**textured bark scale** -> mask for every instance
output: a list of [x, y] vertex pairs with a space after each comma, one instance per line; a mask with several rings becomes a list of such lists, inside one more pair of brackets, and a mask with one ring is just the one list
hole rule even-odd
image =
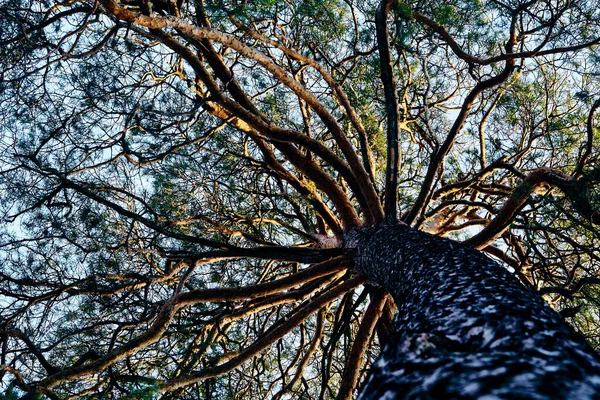
[[373, 283], [380, 285], [393, 296], [398, 306], [393, 338], [388, 343], [372, 368], [358, 399], [447, 399], [456, 398], [505, 399], [583, 399], [600, 398], [600, 356], [537, 295], [518, 282], [516, 278], [499, 264], [482, 253], [449, 240], [398, 225], [374, 227], [347, 233], [344, 247], [355, 249], [355, 269]]

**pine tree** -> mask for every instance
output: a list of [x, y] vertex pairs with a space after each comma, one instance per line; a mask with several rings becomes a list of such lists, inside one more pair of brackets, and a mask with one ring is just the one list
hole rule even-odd
[[594, 1], [480, 1], [226, 0], [0, 0], [0, 395], [8, 398], [321, 399], [363, 397], [451, 398], [456, 397], [593, 398], [597, 390], [598, 304], [600, 173], [598, 142], [600, 11]]

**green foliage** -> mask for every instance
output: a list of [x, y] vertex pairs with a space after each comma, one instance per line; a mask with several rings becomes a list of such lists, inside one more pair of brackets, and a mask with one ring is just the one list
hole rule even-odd
[[16, 400], [20, 398], [22, 394], [23, 393], [20, 394], [19, 392], [14, 386], [10, 385], [6, 390], [4, 393], [0, 393], [0, 400]]
[[160, 392], [157, 384], [152, 384], [150, 385], [146, 384], [131, 385], [137, 387], [129, 391], [127, 395], [122, 398], [125, 400], [150, 400], [157, 399]]
[[[373, 201], [384, 200], [387, 162], [386, 111], [374, 22], [378, 1], [314, 0], [213, 0], [183, 3], [177, 21], [195, 25], [201, 4], [215, 36], [211, 43], [170, 26], [161, 32], [126, 21], [117, 22], [100, 3], [91, 13], [88, 2], [16, 0], [0, 4], [0, 273], [0, 316], [25, 333], [58, 370], [69, 369], [93, 348], [101, 355], [118, 351], [150, 331], [162, 307], [178, 294], [208, 289], [217, 294], [232, 294], [237, 288], [288, 279], [308, 266], [301, 262], [220, 256], [234, 246], [245, 249], [276, 246], [317, 247], [315, 235], [333, 237], [337, 222], [346, 203], [366, 222], [369, 214], [358, 200], [370, 181], [356, 182], [363, 155], [359, 133], [363, 128], [373, 157]], [[565, 190], [519, 183], [532, 171], [545, 166], [570, 175], [587, 147], [587, 115], [599, 92], [600, 60], [596, 46], [548, 55], [548, 51], [593, 40], [600, 30], [599, 10], [593, 2], [577, 2], [565, 9], [557, 2], [519, 3], [517, 49], [525, 51], [545, 46], [535, 57], [518, 58], [511, 77], [481, 91], [469, 105], [464, 100], [482, 82], [488, 82], [502, 72], [512, 12], [500, 2], [475, 0], [445, 1], [398, 1], [387, 16], [401, 125], [398, 205], [403, 218], [422, 205], [412, 224], [461, 240], [488, 225], [511, 195], [527, 200], [501, 238], [491, 244], [528, 272], [532, 287], [571, 287], [575, 278], [598, 276], [598, 233], [587, 216], [600, 206], [598, 117], [594, 119], [592, 150], [582, 178]], [[348, 276], [307, 281], [270, 295], [201, 302], [181, 306], [155, 342], [149, 341], [101, 371], [55, 385], [57, 397], [75, 397], [91, 389], [89, 398], [119, 396], [131, 399], [158, 397], [157, 384], [227, 363], [285, 322], [318, 295], [346, 280]], [[273, 343], [223, 375], [188, 386], [173, 397], [266, 398], [291, 381], [316, 335], [316, 312]], [[299, 382], [280, 398], [334, 398], [368, 297], [349, 292], [323, 309], [323, 334]], [[7, 364], [16, 365], [28, 383], [42, 380], [46, 370], [22, 342], [15, 338], [8, 342]], [[578, 294], [555, 301], [561, 306], [582, 305], [580, 331], [590, 334], [598, 324], [596, 290], [588, 285]], [[441, 25], [466, 54], [498, 62], [478, 63], [463, 59], [417, 13]], [[337, 124], [358, 159], [350, 159], [331, 127]], [[237, 50], [219, 34], [233, 35], [248, 51]], [[4, 381], [5, 399], [24, 395]], [[144, 4], [139, 0], [118, 1], [137, 13]], [[295, 86], [272, 73], [276, 65]], [[365, 350], [370, 361], [379, 352], [376, 346]], [[353, 123], [345, 97], [361, 122]], [[431, 186], [423, 186], [431, 164]], [[447, 154], [438, 153], [451, 141]], [[168, 12], [155, 9], [154, 17]]]
[[437, 21], [442, 25], [451, 25], [455, 20], [457, 11], [455, 5], [445, 4], [440, 7], [436, 9], [434, 15]]
[[412, 10], [409, 5], [403, 2], [398, 2], [396, 5], [395, 10], [398, 16], [402, 18], [408, 19], [412, 19]]

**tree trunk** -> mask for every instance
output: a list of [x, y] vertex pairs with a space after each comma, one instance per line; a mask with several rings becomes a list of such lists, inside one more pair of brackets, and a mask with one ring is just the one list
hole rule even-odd
[[393, 336], [372, 368], [358, 399], [425, 399], [478, 398], [493, 399], [508, 398], [531, 399], [562, 398], [577, 399], [598, 398], [600, 394], [600, 358], [580, 335], [576, 333], [536, 294], [518, 282], [512, 274], [482, 253], [449, 240], [398, 225], [369, 228], [348, 233], [345, 238], [345, 247], [355, 249], [355, 269], [373, 283], [380, 285], [394, 297], [398, 307]]

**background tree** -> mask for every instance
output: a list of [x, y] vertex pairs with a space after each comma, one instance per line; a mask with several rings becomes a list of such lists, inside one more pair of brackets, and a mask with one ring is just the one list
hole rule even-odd
[[378, 2], [345, 0], [257, 1], [86, 0], [74, 1], [1, 0], [0, 4], [1, 194], [2, 215], [0, 289], [0, 381], [7, 396], [39, 392], [51, 398], [104, 397], [221, 398], [350, 398], [388, 335], [395, 306], [391, 298], [353, 273], [353, 261], [340, 246], [344, 231], [401, 220], [417, 229], [459, 240], [502, 261], [526, 285], [540, 293], [597, 347], [599, 243], [600, 200], [597, 131], [600, 12], [593, 1], [544, 1]]

